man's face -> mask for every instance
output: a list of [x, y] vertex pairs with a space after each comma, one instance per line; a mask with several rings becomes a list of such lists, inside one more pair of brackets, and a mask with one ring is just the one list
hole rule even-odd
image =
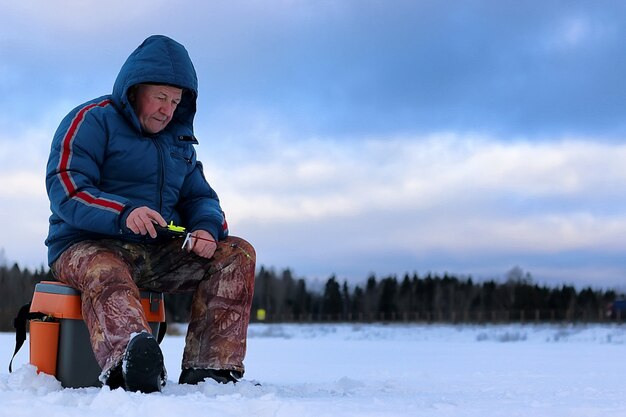
[[172, 86], [162, 85], [140, 84], [134, 92], [134, 109], [144, 132], [151, 134], [155, 134], [163, 130], [171, 120], [175, 110], [182, 98], [182, 89]]

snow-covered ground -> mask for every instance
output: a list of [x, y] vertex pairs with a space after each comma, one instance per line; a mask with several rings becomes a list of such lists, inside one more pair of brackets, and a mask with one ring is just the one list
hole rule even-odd
[[[41, 416], [48, 417], [119, 416], [172, 417], [221, 416], [271, 417], [344, 416], [522, 416], [526, 417], [545, 416], [626, 416], [626, 327], [614, 325], [504, 325], [500, 326], [440, 325], [284, 325], [256, 324], [250, 326], [246, 379], [262, 382], [261, 387], [247, 381], [226, 385], [208, 382], [193, 386], [176, 385], [184, 336], [167, 336], [162, 345], [170, 379], [162, 393], [142, 394], [104, 388], [64, 389], [51, 377], [37, 373], [28, 363], [28, 344], [24, 346], [14, 362], [14, 372], [9, 374], [6, 365], [0, 375], [0, 416]], [[7, 366], [14, 347], [14, 334], [0, 332], [0, 354]]]

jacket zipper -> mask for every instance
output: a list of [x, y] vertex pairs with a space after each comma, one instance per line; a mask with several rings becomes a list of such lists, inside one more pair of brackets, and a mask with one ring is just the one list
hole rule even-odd
[[163, 153], [161, 147], [158, 142], [156, 138], [151, 138], [151, 139], [157, 150], [158, 157], [159, 161], [158, 188], [159, 202], [158, 209], [159, 213], [162, 213], [163, 198], [164, 178], [164, 162]]

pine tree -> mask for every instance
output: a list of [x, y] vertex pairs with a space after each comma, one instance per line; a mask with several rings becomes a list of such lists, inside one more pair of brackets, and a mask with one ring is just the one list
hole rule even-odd
[[323, 299], [323, 312], [325, 316], [331, 319], [335, 320], [339, 319], [343, 310], [343, 306], [342, 299], [340, 291], [340, 286], [336, 280], [335, 276], [331, 276], [328, 280], [325, 286], [324, 294]]

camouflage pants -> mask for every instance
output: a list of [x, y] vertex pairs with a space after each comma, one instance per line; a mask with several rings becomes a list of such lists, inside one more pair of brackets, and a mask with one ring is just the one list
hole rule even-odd
[[120, 361], [132, 333], [151, 330], [141, 306], [139, 288], [163, 292], [195, 291], [192, 301], [191, 314], [182, 363], [182, 368], [205, 368], [244, 371], [243, 361], [246, 350], [246, 339], [253, 293], [256, 255], [252, 246], [244, 240], [236, 237], [229, 237], [219, 243], [212, 259], [202, 258], [181, 248], [181, 240], [173, 239], [157, 244], [139, 244], [110, 239], [80, 242], [67, 249], [51, 267], [56, 279], [81, 291], [82, 313], [90, 334], [91, 342], [97, 362], [105, 372]]

